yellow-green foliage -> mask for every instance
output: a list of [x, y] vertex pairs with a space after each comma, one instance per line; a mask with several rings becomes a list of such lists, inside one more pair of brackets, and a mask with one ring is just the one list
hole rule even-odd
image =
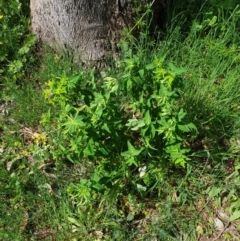
[[[183, 71], [170, 64], [164, 67], [164, 59], [157, 56], [147, 64], [143, 63], [137, 54], [133, 54], [131, 49], [127, 49], [124, 59], [119, 66], [119, 72], [122, 76], [115, 76], [105, 72], [98, 82], [93, 73], [89, 75], [84, 72], [72, 77], [60, 77], [53, 78], [45, 85], [44, 92], [45, 98], [52, 108], [59, 108], [57, 122], [60, 140], [55, 148], [61, 151], [58, 157], [65, 158], [74, 163], [80, 163], [85, 157], [97, 163], [96, 170], [91, 179], [83, 184], [95, 190], [101, 191], [111, 189], [117, 185], [121, 186], [123, 182], [140, 192], [145, 192], [159, 180], [159, 174], [154, 171], [162, 169], [162, 174], [170, 168], [173, 164], [184, 167], [188, 159], [187, 154], [190, 150], [183, 147], [183, 142], [192, 135], [196, 130], [195, 126], [186, 119], [187, 114], [181, 106], [179, 91], [181, 80], [180, 76]], [[134, 169], [146, 166], [144, 174], [134, 173]]]
[[[7, 75], [12, 82], [17, 80], [21, 80], [24, 76], [24, 66], [31, 63], [32, 59], [29, 53], [31, 48], [35, 42], [35, 37], [30, 34], [29, 29], [30, 22], [28, 17], [29, 13], [27, 10], [29, 6], [29, 2], [14, 0], [2, 0], [0, 3], [0, 67], [0, 74], [5, 73], [3, 80]], [[9, 82], [7, 79], [4, 81]]]

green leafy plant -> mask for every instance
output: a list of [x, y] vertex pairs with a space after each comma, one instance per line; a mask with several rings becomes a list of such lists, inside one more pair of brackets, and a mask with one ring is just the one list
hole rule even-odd
[[217, 186], [209, 187], [207, 191], [210, 197], [215, 199], [216, 201], [216, 205], [219, 207], [224, 206], [228, 206], [224, 208], [229, 215], [227, 222], [231, 222], [240, 218], [240, 210], [239, 189], [239, 182], [240, 178], [239, 171], [240, 167], [238, 161], [235, 166], [235, 171], [225, 178], [224, 182]]
[[[61, 159], [64, 155], [71, 162], [78, 163], [84, 158], [90, 159], [96, 163], [95, 173], [98, 177], [92, 188], [101, 191], [118, 185], [123, 188], [126, 184], [132, 186], [140, 192], [144, 192], [158, 180], [158, 175], [154, 171], [162, 169], [162, 174], [173, 165], [184, 167], [189, 158], [187, 156], [189, 149], [183, 146], [188, 138], [192, 138], [197, 128], [191, 123], [185, 120], [186, 114], [181, 106], [179, 90], [181, 82], [180, 76], [183, 71], [170, 64], [167, 70], [163, 65], [164, 59], [155, 57], [153, 61], [146, 65], [141, 63], [141, 59], [136, 55], [132, 54], [132, 50], [125, 45], [125, 57], [120, 67], [122, 75], [109, 77], [107, 73], [102, 73], [103, 77], [99, 81], [95, 79], [94, 73], [90, 73], [91, 78], [89, 81], [89, 74], [83, 72], [78, 75], [69, 78], [65, 76], [58, 78], [54, 78], [47, 83], [44, 91], [46, 100], [55, 108], [61, 108], [57, 121], [61, 142]], [[140, 175], [138, 168], [146, 167], [146, 171]]]
[[0, 65], [1, 63], [0, 72], [1, 79], [0, 83], [5, 91], [0, 93], [2, 98], [5, 100], [9, 100], [12, 93], [16, 86], [15, 86], [17, 81], [21, 82], [24, 78], [25, 73], [28, 67], [34, 60], [31, 51], [32, 48], [35, 44], [36, 39], [34, 35], [30, 34], [29, 30], [29, 26], [30, 22], [28, 17], [29, 15], [29, 3], [24, 2], [15, 0], [7, 1], [3, 0], [0, 4]]

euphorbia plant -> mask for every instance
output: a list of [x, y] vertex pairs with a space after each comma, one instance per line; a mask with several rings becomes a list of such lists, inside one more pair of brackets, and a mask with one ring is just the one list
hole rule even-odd
[[[91, 79], [83, 72], [76, 76], [69, 78], [52, 79], [45, 89], [46, 97], [52, 105], [58, 105], [61, 110], [58, 120], [59, 132], [66, 144], [61, 145], [64, 154], [71, 162], [81, 162], [82, 158], [93, 160], [96, 166], [94, 175], [99, 178], [90, 181], [100, 190], [118, 185], [118, 180], [129, 182], [136, 187], [152, 185], [156, 176], [150, 177], [156, 168], [166, 169], [173, 165], [184, 166], [188, 159], [187, 154], [189, 150], [183, 147], [183, 143], [188, 137], [189, 133], [196, 130], [194, 124], [185, 121], [186, 113], [181, 106], [179, 91], [181, 71], [172, 65], [167, 68], [162, 67], [164, 60], [157, 57], [147, 65], [142, 63], [140, 58], [129, 50], [120, 66], [122, 75], [110, 76], [106, 73], [97, 83], [93, 73]], [[137, 169], [145, 167], [145, 173], [140, 175]]]

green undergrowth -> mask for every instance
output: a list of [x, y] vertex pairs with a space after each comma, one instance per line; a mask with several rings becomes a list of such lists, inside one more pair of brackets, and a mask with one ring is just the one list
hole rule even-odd
[[226, 151], [229, 147], [227, 143], [229, 139], [236, 138], [239, 132], [239, 98], [240, 100], [239, 89], [240, 83], [238, 79], [238, 70], [240, 53], [239, 50], [239, 37], [240, 17], [239, 6], [229, 11], [222, 9], [209, 8], [209, 12], [202, 14], [192, 22], [189, 34], [185, 37], [181, 32], [181, 28], [177, 27], [173, 29], [166, 40], [161, 42], [159, 50], [166, 54], [167, 58], [172, 60], [178, 66], [183, 66], [187, 69], [184, 75], [183, 100], [184, 106], [194, 121], [200, 133], [199, 137], [202, 139], [202, 149], [207, 149], [216, 160], [219, 154], [222, 160], [221, 153]]
[[[219, 212], [227, 216], [223, 224], [226, 228], [219, 240], [238, 240], [240, 209], [239, 199], [240, 85], [239, 75], [240, 61], [240, 39], [239, 35], [240, 19], [240, 8], [232, 2], [227, 5], [220, 1], [199, 1], [199, 5], [191, 4], [187, 7], [180, 2], [173, 8], [169, 5], [165, 32], [160, 34], [160, 41], [150, 39], [148, 26], [142, 17], [138, 24], [142, 34], [136, 39], [128, 34], [119, 45], [121, 49], [120, 59], [102, 70], [83, 69], [69, 56], [35, 44], [35, 38], [28, 34], [27, 6], [12, 1], [7, 9], [1, 5], [0, 19], [10, 31], [5, 31], [4, 40], [10, 39], [5, 46], [1, 61], [0, 118], [0, 240], [7, 240], [164, 240], [176, 240], [193, 241], [217, 237], [214, 219], [219, 218]], [[14, 10], [20, 17], [23, 25], [17, 28], [11, 23]], [[11, 38], [7, 36], [11, 32]]]

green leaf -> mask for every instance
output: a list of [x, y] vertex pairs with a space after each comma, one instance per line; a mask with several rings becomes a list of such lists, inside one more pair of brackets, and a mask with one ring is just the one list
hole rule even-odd
[[149, 129], [148, 125], [147, 127], [141, 128], [141, 136], [145, 139], [147, 131], [149, 130]]
[[151, 64], [146, 65], [146, 67], [144, 67], [148, 70], [151, 70], [155, 68], [155, 67], [154, 63], [149, 63]]
[[75, 225], [79, 227], [82, 227], [82, 225], [79, 221], [74, 218], [68, 217], [68, 221]]
[[[150, 143], [150, 139], [145, 137], [145, 139], [144, 137], [145, 147], [153, 150], [157, 150], [157, 149], [153, 147]], [[145, 148], [144, 147], [144, 149], [145, 149]]]
[[181, 158], [178, 158], [174, 161], [175, 165], [181, 165], [179, 166], [185, 167], [186, 162], [186, 158], [185, 160], [182, 156]]
[[188, 123], [187, 126], [189, 129], [189, 130], [193, 130], [197, 131], [197, 130], [196, 126], [192, 123]]
[[154, 126], [155, 125], [151, 125], [151, 138], [154, 138], [155, 136], [156, 130]]
[[145, 148], [135, 149], [133, 145], [128, 141], [127, 143], [128, 147], [128, 151], [122, 152], [121, 151], [121, 156], [125, 157], [125, 158], [127, 161], [127, 163], [134, 162], [134, 164], [138, 165], [137, 164], [135, 161], [134, 157], [139, 155], [143, 150]]
[[63, 126], [67, 127], [65, 132], [73, 133], [85, 126], [85, 124], [82, 120], [82, 117], [80, 116], [75, 115], [74, 117], [71, 116], [67, 116], [68, 119], [69, 120], [64, 123], [63, 122]]
[[93, 175], [91, 177], [91, 181], [95, 182], [99, 182], [100, 178], [101, 177], [97, 174], [99, 173], [93, 173]]
[[110, 188], [111, 186], [112, 188], [112, 182], [114, 182], [114, 177], [116, 178], [116, 176], [113, 177], [113, 176], [108, 176], [108, 173], [105, 173], [105, 176], [102, 177], [99, 182], [104, 185]]
[[234, 202], [231, 204], [231, 208], [240, 208], [240, 199], [238, 199], [238, 200]]
[[102, 127], [102, 129], [108, 132], [109, 133], [111, 133], [110, 129], [108, 127], [107, 123], [104, 123]]
[[94, 142], [92, 138], [91, 138], [88, 143], [85, 149], [84, 150], [84, 155], [87, 156], [94, 156], [95, 154], [94, 146]]
[[103, 155], [108, 155], [109, 153], [104, 147], [100, 147], [99, 150]]
[[87, 185], [91, 182], [87, 179], [82, 178], [80, 181], [80, 184], [84, 186], [89, 186]]
[[132, 88], [132, 80], [129, 78], [127, 81], [127, 89], [129, 92]]
[[23, 55], [29, 52], [30, 48], [26, 46], [23, 46], [23, 47], [19, 49], [18, 53], [21, 55]]
[[128, 141], [127, 143], [129, 152], [132, 153], [136, 152], [135, 151], [134, 145], [133, 147], [132, 144]]
[[178, 76], [186, 72], [186, 68], [178, 67], [177, 68], [174, 64], [170, 63], [168, 65], [174, 75]]
[[138, 77], [134, 77], [132, 78], [134, 82], [138, 85], [141, 85], [142, 84], [142, 80]]
[[71, 77], [68, 79], [68, 86], [71, 88], [75, 87], [78, 82], [80, 78], [80, 75], [75, 75]]
[[93, 188], [98, 191], [100, 192], [104, 190], [105, 189], [104, 186], [99, 183], [96, 183], [92, 185], [92, 189]]
[[188, 129], [187, 125], [177, 125], [178, 129], [182, 131], [183, 132], [189, 132], [189, 127]]
[[217, 20], [217, 16], [213, 16], [213, 18], [209, 21], [208, 26], [212, 27], [216, 24]]
[[144, 120], [147, 125], [150, 125], [151, 123], [151, 117], [149, 111], [149, 110], [145, 113]]
[[229, 221], [231, 222], [235, 220], [240, 218], [240, 210], [236, 210], [238, 211], [234, 211], [232, 215], [230, 217]]
[[121, 45], [123, 52], [127, 52], [129, 49], [128, 43], [126, 41], [122, 41], [121, 44]]
[[128, 166], [132, 166], [134, 164], [137, 168], [138, 165], [135, 158], [132, 156], [128, 157], [126, 160], [126, 164], [128, 164]]
[[129, 213], [126, 219], [128, 221], [133, 221], [134, 219], [134, 214], [133, 213]]
[[149, 187], [151, 185], [152, 181], [148, 174], [146, 174], [143, 179], [144, 184]]
[[141, 192], [146, 192], [147, 188], [144, 186], [140, 184], [137, 184], [137, 190]]
[[125, 157], [125, 159], [128, 158], [130, 158], [131, 155], [130, 155], [129, 151], [124, 151], [126, 152], [121, 152], [121, 156]]
[[138, 130], [142, 127], [145, 126], [145, 122], [143, 120], [135, 119], [129, 119], [127, 124], [125, 125], [131, 127], [131, 130], [136, 131], [134, 130]]
[[72, 158], [70, 154], [66, 154], [68, 155], [66, 156], [69, 161], [73, 163], [75, 163], [75, 162]]
[[187, 123], [189, 124], [186, 124], [182, 125], [184, 124], [179, 124], [177, 125], [178, 129], [182, 131], [183, 132], [189, 132], [193, 130], [197, 131], [197, 130], [196, 126], [192, 123]]
[[36, 36], [34, 35], [29, 35], [25, 41], [25, 45], [27, 45], [29, 47], [33, 46], [35, 44], [36, 40]]
[[218, 195], [222, 190], [222, 188], [220, 187], [215, 187], [215, 186], [211, 188], [208, 194], [210, 194], [208, 195], [212, 198]]
[[183, 108], [181, 108], [178, 114], [178, 119], [179, 123], [185, 116], [186, 114], [187, 113], [183, 111]]
[[142, 70], [139, 70], [139, 74], [142, 79], [144, 76], [144, 69], [140, 69]]
[[133, 145], [128, 141], [127, 143], [128, 147], [128, 150], [131, 156], [137, 156], [141, 153], [143, 149], [142, 148], [140, 149], [135, 149]]

